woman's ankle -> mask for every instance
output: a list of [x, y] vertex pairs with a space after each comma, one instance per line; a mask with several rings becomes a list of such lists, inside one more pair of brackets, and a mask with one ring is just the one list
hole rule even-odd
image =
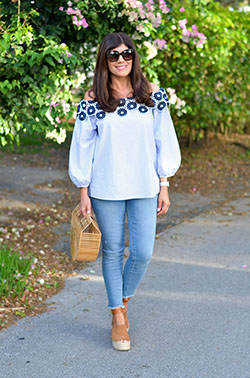
[[120, 325], [125, 325], [125, 322], [123, 313], [122, 312], [120, 313], [116, 313], [114, 314], [113, 312], [113, 324]]

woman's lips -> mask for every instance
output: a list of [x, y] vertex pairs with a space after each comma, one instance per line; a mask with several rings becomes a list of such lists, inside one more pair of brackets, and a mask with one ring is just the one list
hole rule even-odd
[[120, 65], [122, 66], [117, 66], [115, 67], [119, 70], [123, 70], [127, 68], [127, 66], [125, 65]]

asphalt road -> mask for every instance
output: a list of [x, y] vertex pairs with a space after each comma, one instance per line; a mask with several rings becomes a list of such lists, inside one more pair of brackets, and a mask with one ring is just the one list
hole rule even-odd
[[246, 198], [242, 198], [221, 207], [217, 210], [213, 209], [176, 225], [170, 229], [161, 233], [155, 244], [154, 254], [150, 266], [136, 295], [129, 303], [128, 313], [131, 325], [130, 334], [132, 346], [130, 352], [118, 352], [111, 348], [111, 315], [108, 308], [99, 259], [77, 275], [67, 279], [65, 287], [59, 294], [49, 299], [51, 310], [35, 317], [23, 319], [0, 334], [0, 378], [169, 378], [250, 378], [250, 201]]

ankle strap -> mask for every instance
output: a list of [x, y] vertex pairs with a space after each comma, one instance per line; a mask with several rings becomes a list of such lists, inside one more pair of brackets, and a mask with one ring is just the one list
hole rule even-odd
[[123, 298], [123, 303], [127, 303], [130, 299], [130, 297], [126, 298]]
[[121, 307], [118, 307], [114, 309], [111, 309], [112, 314], [116, 314], [123, 313], [123, 312]]

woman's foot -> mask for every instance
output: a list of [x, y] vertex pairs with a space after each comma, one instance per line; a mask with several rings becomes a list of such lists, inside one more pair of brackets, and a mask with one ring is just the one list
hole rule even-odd
[[123, 312], [123, 309], [120, 307], [116, 308], [111, 310], [111, 311], [113, 315], [112, 326], [112, 344], [113, 348], [120, 351], [129, 350], [130, 348], [130, 340], [125, 323]]
[[123, 303], [125, 307], [123, 308], [123, 312], [125, 323], [127, 330], [128, 332], [129, 330], [129, 322], [127, 314], [127, 304], [130, 299], [131, 298], [123, 298]]

